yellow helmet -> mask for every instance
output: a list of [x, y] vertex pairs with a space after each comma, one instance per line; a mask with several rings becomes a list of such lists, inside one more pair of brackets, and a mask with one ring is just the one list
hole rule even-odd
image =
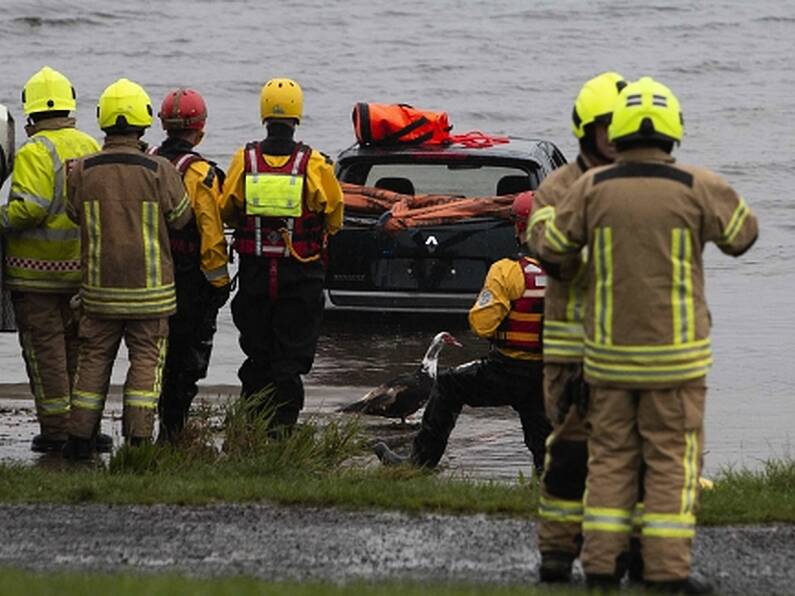
[[278, 78], [269, 80], [262, 88], [260, 98], [260, 110], [262, 122], [269, 118], [292, 118], [300, 122], [303, 111], [303, 91], [296, 81], [284, 78]]
[[22, 92], [22, 101], [24, 113], [28, 115], [34, 113], [54, 111], [72, 111], [76, 109], [76, 93], [70, 81], [61, 73], [45, 65], [27, 81]]
[[608, 131], [610, 142], [642, 139], [681, 142], [683, 134], [683, 120], [679, 102], [669, 88], [649, 77], [643, 77], [637, 81], [630, 83], [619, 94]]
[[587, 81], [581, 89], [575, 101], [572, 117], [572, 130], [577, 139], [584, 138], [586, 126], [597, 121], [609, 121], [615, 101], [619, 93], [626, 83], [621, 75], [615, 72], [605, 72]]
[[99, 127], [103, 130], [117, 126], [122, 128], [133, 127], [142, 129], [151, 126], [153, 118], [153, 110], [150, 97], [141, 86], [125, 78], [121, 78], [105, 89], [99, 99], [97, 107], [97, 118]]

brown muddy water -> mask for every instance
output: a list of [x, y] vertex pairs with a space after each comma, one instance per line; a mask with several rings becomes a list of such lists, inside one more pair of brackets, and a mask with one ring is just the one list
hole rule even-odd
[[[761, 236], [755, 247], [742, 259], [729, 259], [710, 247], [705, 256], [708, 297], [714, 325], [715, 365], [708, 379], [706, 466], [711, 472], [723, 465], [754, 466], [766, 458], [793, 456], [795, 313], [795, 207], [794, 62], [795, 15], [791, 1], [763, 0], [742, 3], [723, 0], [653, 2], [553, 0], [496, 0], [492, 2], [352, 0], [343, 3], [297, 0], [283, 10], [268, 10], [258, 0], [173, 0], [169, 2], [100, 3], [95, 0], [4, 2], [0, 17], [0, 98], [17, 116], [17, 139], [24, 139], [19, 92], [29, 76], [45, 63], [70, 75], [78, 93], [78, 125], [99, 138], [94, 116], [95, 102], [106, 85], [123, 75], [145, 85], [156, 104], [173, 85], [190, 85], [203, 93], [209, 105], [207, 136], [200, 149], [226, 167], [234, 149], [262, 134], [257, 118], [261, 83], [274, 76], [293, 76], [304, 86], [306, 117], [299, 130], [301, 139], [333, 156], [353, 142], [349, 111], [356, 101], [403, 102], [448, 112], [457, 132], [472, 130], [552, 139], [571, 160], [577, 149], [569, 128], [572, 101], [583, 81], [603, 70], [616, 70], [631, 80], [648, 73], [670, 86], [683, 105], [686, 133], [676, 158], [716, 170], [741, 192], [760, 218]], [[475, 358], [487, 348], [465, 331], [465, 320], [406, 323], [349, 316], [326, 325], [308, 384], [307, 412], [327, 413], [397, 373], [413, 369], [434, 333], [446, 327], [460, 336], [467, 348], [442, 353], [443, 366]], [[511, 410], [464, 411], [449, 450], [450, 467], [508, 479], [530, 466]], [[15, 401], [0, 400], [0, 456], [30, 460], [27, 444], [34, 431], [26, 392], [18, 390]], [[237, 384], [236, 370], [242, 359], [228, 307], [223, 314], [207, 387]], [[0, 335], [0, 383], [26, 382], [15, 336]], [[163, 137], [156, 125], [144, 138], [157, 144]], [[377, 434], [392, 430], [392, 423], [375, 421]], [[11, 408], [27, 402], [28, 410], [14, 414]], [[199, 33], [186, 23], [209, 25]], [[118, 366], [114, 383], [124, 380]]]

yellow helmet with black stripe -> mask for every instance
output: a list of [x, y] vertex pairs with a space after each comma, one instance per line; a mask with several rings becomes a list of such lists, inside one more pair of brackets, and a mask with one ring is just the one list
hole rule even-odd
[[669, 88], [650, 77], [644, 77], [627, 85], [619, 94], [608, 130], [608, 137], [611, 142], [642, 140], [654, 140], [680, 142], [683, 136], [683, 119], [679, 101]]
[[57, 70], [44, 66], [27, 81], [22, 92], [22, 98], [23, 110], [26, 115], [37, 113], [56, 111], [73, 111], [76, 107], [76, 93], [69, 79]]
[[151, 126], [153, 118], [153, 110], [150, 97], [141, 86], [125, 78], [121, 78], [105, 89], [99, 99], [97, 107], [97, 120], [100, 128], [104, 130], [116, 127], [124, 129], [129, 128], [145, 129]]
[[572, 117], [572, 130], [575, 136], [579, 139], [583, 138], [586, 133], [585, 129], [589, 124], [599, 121], [609, 122], [615, 101], [619, 93], [626, 83], [621, 75], [615, 72], [605, 72], [587, 81], [582, 87], [575, 101]]

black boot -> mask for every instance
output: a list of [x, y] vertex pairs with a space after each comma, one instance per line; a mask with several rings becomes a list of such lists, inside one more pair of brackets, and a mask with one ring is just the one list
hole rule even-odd
[[692, 573], [689, 577], [683, 580], [656, 582], [646, 582], [646, 587], [648, 591], [657, 593], [701, 595], [702, 594], [713, 594], [714, 590], [712, 585], [705, 577], [698, 573]]
[[620, 580], [614, 575], [588, 574], [586, 576], [586, 587], [588, 591], [606, 594], [610, 594], [619, 590], [620, 588]]
[[539, 568], [539, 583], [569, 583], [571, 580], [572, 568], [572, 564], [575, 558], [574, 554], [566, 552], [553, 551], [549, 552], [541, 553], [541, 562]]
[[63, 446], [62, 453], [65, 459], [73, 461], [83, 460], [82, 461], [91, 459], [95, 453], [95, 443], [93, 439], [86, 439], [70, 435]]
[[42, 434], [38, 434], [32, 439], [31, 446], [31, 451], [38, 453], [44, 453], [61, 452], [67, 440], [47, 437]]
[[373, 447], [374, 452], [382, 464], [386, 466], [397, 466], [411, 463], [410, 458], [398, 454], [393, 451], [383, 442], [379, 441]]

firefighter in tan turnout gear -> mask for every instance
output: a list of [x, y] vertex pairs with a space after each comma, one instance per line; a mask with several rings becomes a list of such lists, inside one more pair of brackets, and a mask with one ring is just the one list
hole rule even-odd
[[128, 349], [130, 365], [123, 391], [123, 435], [132, 446], [151, 439], [167, 345], [168, 319], [176, 310], [173, 265], [167, 228], [181, 228], [191, 220], [192, 212], [180, 175], [166, 158], [145, 155], [139, 139], [152, 121], [152, 103], [142, 87], [126, 79], [121, 79], [106, 88], [98, 102], [97, 114], [99, 126], [107, 134], [102, 152], [76, 162], [68, 175], [68, 216], [80, 225], [82, 277], [80, 294], [83, 313], [79, 327], [80, 345], [65, 456], [78, 459], [90, 457], [93, 447], [94, 430], [104, 408], [112, 366], [122, 337]]
[[212, 349], [218, 311], [227, 301], [230, 291], [230, 280], [227, 268], [227, 247], [219, 207], [224, 174], [215, 164], [196, 152], [195, 148], [203, 139], [208, 110], [203, 98], [196, 90], [179, 88], [168, 93], [163, 101], [158, 115], [167, 137], [160, 147], [147, 149], [147, 153], [160, 155], [170, 160], [182, 175], [194, 215], [193, 221], [181, 229], [170, 231], [171, 252], [174, 260], [177, 313], [169, 319], [169, 340], [159, 407], [160, 429], [158, 440], [176, 441], [184, 427], [191, 404], [198, 391], [197, 381], [206, 376]]
[[563, 200], [553, 207], [536, 247], [544, 262], [561, 263], [587, 245], [589, 256], [585, 327], [584, 373], [591, 390], [586, 422], [590, 425], [587, 489], [584, 503], [582, 560], [589, 586], [614, 588], [618, 586], [617, 560], [627, 546], [638, 492], [638, 477], [642, 461], [646, 465], [642, 542], [645, 580], [653, 590], [708, 594], [711, 589], [706, 580], [690, 573], [691, 545], [694, 536], [702, 459], [705, 377], [712, 361], [709, 333], [710, 319], [705, 299], [702, 250], [710, 240], [728, 255], [739, 256], [749, 249], [758, 235], [757, 221], [743, 199], [719, 176], [702, 168], [677, 164], [669, 154], [684, 132], [678, 100], [668, 88], [646, 76], [624, 88], [617, 99], [608, 133], [620, 153], [614, 165], [591, 169], [578, 180]]
[[[4, 274], [6, 287], [12, 289], [12, 301], [24, 358], [36, 407], [41, 433], [33, 438], [32, 449], [37, 452], [60, 451], [67, 437], [70, 396], [76, 361], [77, 343], [77, 320], [69, 302], [80, 287], [80, 245], [79, 228], [66, 216], [66, 170], [71, 161], [99, 150], [99, 146], [93, 138], [75, 128], [75, 119], [69, 116], [76, 107], [76, 94], [71, 83], [63, 74], [45, 66], [28, 80], [22, 92], [22, 105], [28, 121], [25, 130], [29, 138], [16, 155], [8, 204], [0, 207], [0, 224], [5, 244]], [[98, 447], [104, 450], [110, 449], [110, 436], [102, 435]]]
[[[583, 326], [585, 290], [585, 262], [580, 253], [575, 253], [565, 263], [554, 267], [566, 269], [569, 282], [550, 277], [546, 291], [543, 328], [544, 388], [546, 411], [553, 428], [547, 443], [547, 452], [539, 505], [538, 543], [541, 556], [539, 574], [541, 582], [569, 582], [573, 564], [581, 545], [582, 500], [587, 472], [587, 432], [578, 405], [582, 383], [582, 363], [585, 340]], [[557, 169], [544, 179], [535, 194], [533, 214], [528, 227], [530, 248], [543, 233], [545, 220], [568, 190], [581, 175], [593, 167], [612, 163], [616, 155], [615, 148], [608, 140], [607, 130], [614, 103], [620, 91], [626, 84], [622, 76], [614, 72], [605, 72], [585, 82], [574, 103], [572, 129], [579, 142], [580, 152], [575, 161]]]
[[342, 193], [330, 158], [293, 138], [303, 114], [303, 92], [296, 81], [281, 78], [268, 81], [261, 90], [259, 114], [268, 131], [265, 140], [251, 142], [235, 153], [230, 164], [221, 207], [224, 221], [235, 228], [233, 247], [240, 257], [238, 278], [239, 288], [231, 304], [234, 322], [240, 333], [240, 345], [247, 358], [238, 371], [242, 386], [242, 397], [254, 410], [272, 413], [271, 429], [274, 433], [292, 428], [304, 403], [304, 391], [301, 375], [309, 372], [313, 363], [324, 308], [322, 291], [325, 273], [322, 257], [327, 237], [341, 229], [344, 205]]

